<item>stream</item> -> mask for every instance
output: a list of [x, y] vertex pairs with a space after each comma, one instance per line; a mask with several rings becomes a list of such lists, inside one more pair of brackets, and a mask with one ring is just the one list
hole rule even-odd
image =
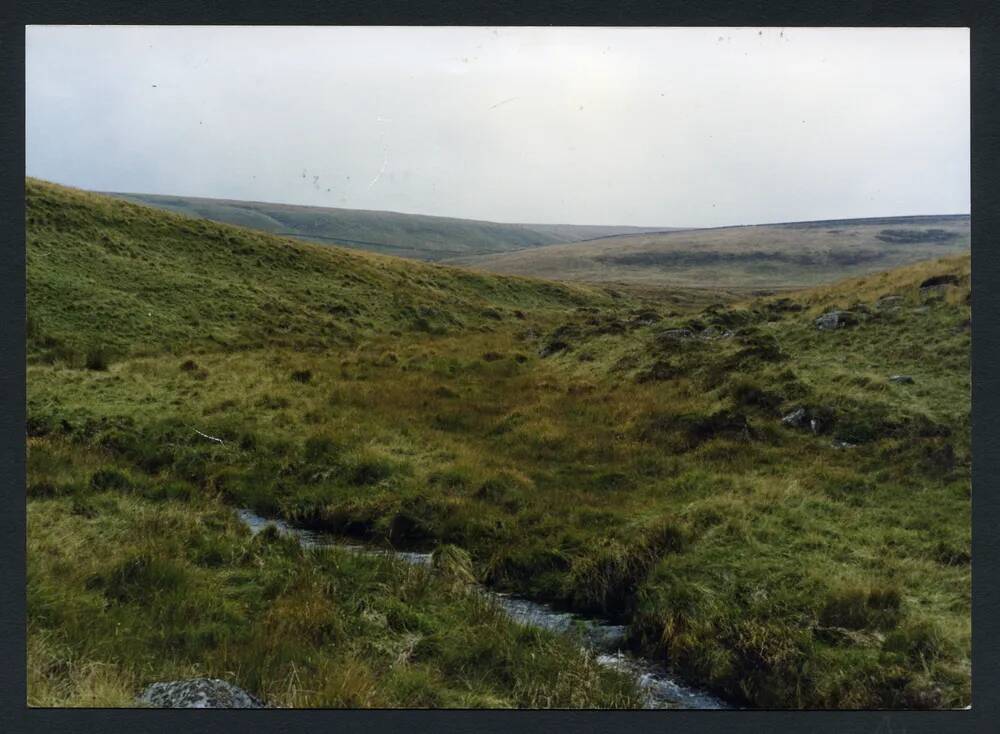
[[[625, 628], [602, 619], [558, 610], [549, 605], [511, 594], [494, 591], [480, 585], [479, 591], [495, 601], [515, 622], [560, 633], [576, 630], [580, 632], [584, 647], [594, 653], [599, 664], [625, 672], [633, 677], [644, 696], [644, 709], [723, 709], [732, 708], [714, 695], [681, 683], [659, 662], [621, 649], [625, 636]], [[281, 520], [264, 518], [245, 508], [236, 511], [240, 520], [255, 534], [273, 525], [280, 534], [296, 537], [304, 547], [332, 547], [351, 552], [392, 557], [413, 565], [430, 566], [431, 553], [388, 550], [364, 545], [347, 543], [338, 537], [294, 527]]]

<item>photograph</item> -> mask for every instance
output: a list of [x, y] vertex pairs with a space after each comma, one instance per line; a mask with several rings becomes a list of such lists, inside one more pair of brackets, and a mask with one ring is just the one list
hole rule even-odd
[[25, 672], [27, 709], [385, 709], [960, 710], [972, 707], [971, 191], [970, 28], [959, 27], [839, 27], [28, 24], [24, 29], [25, 601], [26, 660], [7, 663]]

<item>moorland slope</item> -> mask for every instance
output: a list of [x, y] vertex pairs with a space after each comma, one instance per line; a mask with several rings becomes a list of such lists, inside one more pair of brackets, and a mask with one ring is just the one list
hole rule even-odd
[[963, 215], [820, 221], [701, 229], [610, 236], [571, 245], [551, 245], [517, 252], [450, 258], [445, 261], [489, 272], [537, 277], [553, 280], [654, 286], [677, 285], [725, 288], [783, 288], [816, 285], [921, 261], [969, 252], [970, 238], [970, 217]]
[[631, 645], [740, 704], [773, 707], [954, 707], [970, 700], [970, 257], [941, 259], [787, 295], [736, 303], [649, 299], [593, 288], [489, 275], [297, 242], [29, 180], [27, 184], [29, 701], [38, 704], [128, 703], [149, 681], [194, 674], [222, 674], [273, 704], [312, 706], [630, 706], [637, 700], [626, 679], [598, 666], [566, 638], [518, 627], [463, 592], [455, 577], [342, 554], [316, 555], [272, 536], [249, 537], [232, 512], [241, 506], [320, 530], [404, 548], [457, 548], [469, 555], [468, 571], [485, 584], [621, 620]]
[[397, 256], [432, 261], [452, 257], [512, 251], [556, 243], [572, 242], [617, 234], [631, 234], [665, 229], [622, 226], [502, 223], [495, 222], [392, 212], [294, 205], [208, 198], [127, 193], [112, 193], [115, 197], [192, 216], [259, 230], [273, 234]]

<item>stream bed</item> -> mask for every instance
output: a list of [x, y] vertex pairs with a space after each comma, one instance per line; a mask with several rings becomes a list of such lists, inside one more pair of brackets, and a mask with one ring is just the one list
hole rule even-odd
[[[517, 623], [563, 633], [578, 631], [584, 646], [594, 654], [599, 664], [626, 672], [633, 677], [644, 696], [644, 709], [725, 709], [731, 707], [714, 695], [687, 685], [678, 680], [658, 661], [636, 655], [622, 649], [626, 628], [599, 618], [558, 610], [547, 604], [510, 594], [495, 591], [480, 585], [479, 591], [492, 599]], [[240, 520], [255, 534], [272, 525], [282, 535], [295, 536], [304, 547], [332, 547], [351, 552], [392, 557], [410, 564], [430, 566], [431, 553], [388, 550], [365, 545], [349, 543], [338, 537], [295, 527], [281, 520], [264, 518], [245, 508], [236, 511]]]

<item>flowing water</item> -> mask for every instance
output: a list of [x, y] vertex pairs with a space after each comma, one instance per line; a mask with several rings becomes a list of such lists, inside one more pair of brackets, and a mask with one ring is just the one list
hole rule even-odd
[[[480, 585], [480, 591], [491, 598], [516, 622], [561, 633], [572, 631], [579, 633], [585, 647], [594, 653], [599, 664], [626, 672], [634, 678], [644, 695], [644, 708], [705, 709], [719, 709], [730, 708], [725, 702], [708, 693], [686, 685], [679, 681], [659, 662], [621, 650], [625, 635], [624, 627], [598, 618], [557, 610], [548, 605], [511, 594], [496, 592]], [[431, 553], [396, 551], [343, 542], [341, 538], [294, 527], [281, 520], [263, 518], [248, 510], [242, 509], [237, 512], [239, 518], [255, 534], [273, 525], [279, 533], [296, 537], [306, 547], [334, 547], [346, 551], [397, 558], [410, 564], [429, 566], [431, 562]]]

